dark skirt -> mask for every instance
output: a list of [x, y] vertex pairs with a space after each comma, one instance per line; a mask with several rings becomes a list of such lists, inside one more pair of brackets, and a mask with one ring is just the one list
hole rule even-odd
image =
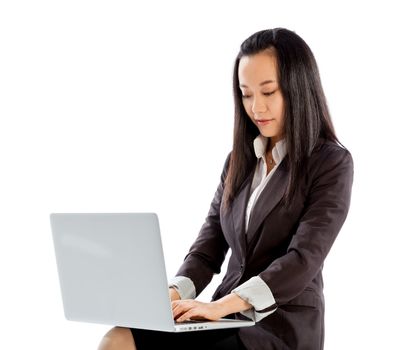
[[238, 328], [234, 328], [232, 329], [210, 330], [178, 333], [136, 329], [131, 329], [137, 350], [155, 349], [156, 350], [165, 348], [165, 346], [169, 349], [177, 349], [181, 350], [192, 349], [239, 350], [246, 350], [239, 338], [238, 333]]

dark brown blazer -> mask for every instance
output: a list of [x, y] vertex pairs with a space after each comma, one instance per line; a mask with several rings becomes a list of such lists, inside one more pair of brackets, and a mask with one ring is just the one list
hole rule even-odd
[[[251, 174], [240, 189], [229, 210], [224, 211], [221, 204], [228, 164], [227, 160], [222, 173], [221, 180], [212, 202], [207, 218], [177, 275], [189, 277], [194, 283], [197, 295], [207, 286], [214, 274], [219, 273], [227, 251], [230, 247], [232, 251], [226, 274], [221, 284], [213, 295], [213, 299], [218, 299], [229, 293], [236, 287], [254, 276], [259, 275], [270, 288], [276, 301], [274, 305], [264, 310], [255, 310], [263, 312], [276, 309], [274, 313], [257, 322], [255, 326], [240, 329], [240, 336], [247, 349], [305, 349], [310, 350], [323, 349], [324, 329], [324, 307], [322, 269], [324, 260], [344, 222], [349, 208], [353, 176], [353, 163], [351, 153], [334, 143], [321, 141], [310, 156], [307, 173], [291, 206], [286, 208], [281, 199], [287, 185], [288, 171], [288, 156], [283, 160], [259, 197], [251, 214], [247, 233], [245, 230], [245, 213], [253, 175]], [[235, 317], [240, 318], [245, 317], [237, 313]]]

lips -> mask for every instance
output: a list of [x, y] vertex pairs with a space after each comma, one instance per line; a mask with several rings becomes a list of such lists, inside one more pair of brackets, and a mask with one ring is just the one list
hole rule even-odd
[[275, 119], [257, 119], [255, 120], [258, 125], [260, 126], [264, 126], [268, 124], [274, 120]]

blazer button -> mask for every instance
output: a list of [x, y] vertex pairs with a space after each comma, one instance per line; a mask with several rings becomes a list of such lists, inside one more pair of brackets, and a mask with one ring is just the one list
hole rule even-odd
[[244, 266], [242, 263], [240, 266], [240, 272], [243, 272], [244, 268]]

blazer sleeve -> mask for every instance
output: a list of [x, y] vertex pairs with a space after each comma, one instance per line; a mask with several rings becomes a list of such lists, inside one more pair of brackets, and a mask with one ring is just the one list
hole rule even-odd
[[286, 303], [299, 295], [314, 278], [322, 267], [325, 259], [346, 218], [349, 209], [353, 176], [353, 161], [350, 153], [345, 149], [335, 146], [329, 146], [316, 163], [317, 168], [314, 172], [313, 178], [300, 221], [287, 249], [287, 253], [274, 261], [259, 275], [272, 291], [276, 302], [271, 308], [275, 308], [279, 305]]
[[223, 234], [220, 222], [220, 210], [224, 188], [224, 183], [227, 173], [230, 157], [230, 153], [227, 158], [221, 175], [220, 182], [211, 203], [209, 211], [204, 223], [202, 226], [197, 238], [191, 247], [176, 275], [190, 278], [194, 285], [196, 290], [196, 295], [199, 295], [211, 280], [214, 274], [220, 273], [221, 266], [228, 250], [228, 245]]

